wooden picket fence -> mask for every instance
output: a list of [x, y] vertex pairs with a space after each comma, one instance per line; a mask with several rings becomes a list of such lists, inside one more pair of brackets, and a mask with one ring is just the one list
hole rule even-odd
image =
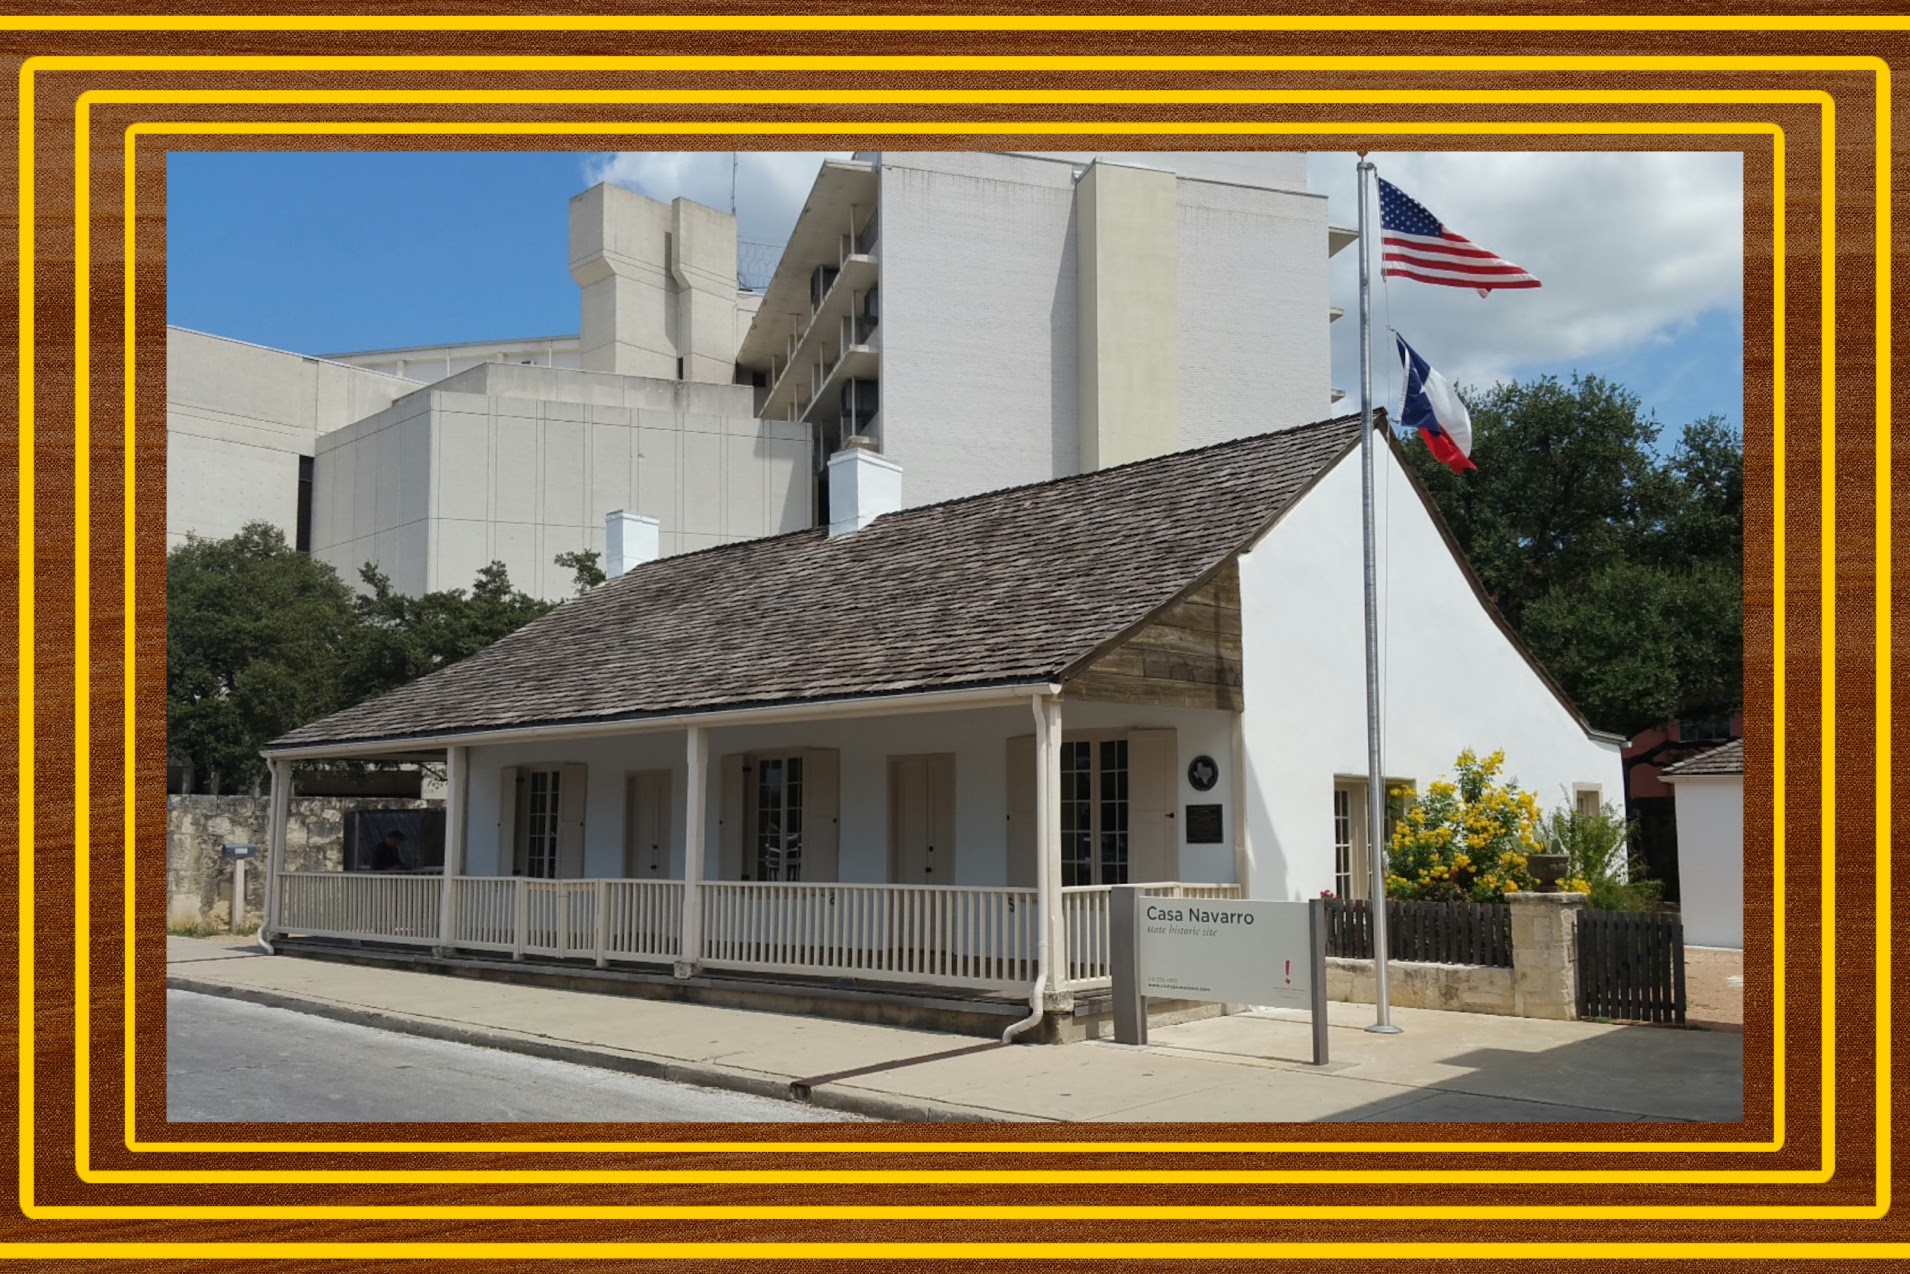
[[1681, 919], [1676, 913], [1587, 910], [1580, 912], [1577, 919], [1577, 953], [1578, 1013], [1580, 1018], [1684, 1024], [1686, 1007], [1684, 946]]
[[[1509, 906], [1463, 902], [1426, 902], [1389, 899], [1387, 903], [1388, 951], [1392, 960], [1512, 967], [1512, 939]], [[1371, 959], [1374, 951], [1372, 915], [1369, 901], [1327, 898], [1327, 955]]]

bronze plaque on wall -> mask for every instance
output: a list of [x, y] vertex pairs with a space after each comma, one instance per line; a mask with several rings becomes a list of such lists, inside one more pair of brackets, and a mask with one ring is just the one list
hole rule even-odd
[[1222, 805], [1217, 804], [1186, 805], [1186, 838], [1188, 844], [1202, 844], [1223, 843], [1223, 830]]

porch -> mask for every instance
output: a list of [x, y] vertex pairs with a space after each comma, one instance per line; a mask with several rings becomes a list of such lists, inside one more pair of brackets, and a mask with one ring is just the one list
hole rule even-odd
[[[448, 955], [460, 952], [680, 973], [686, 966], [749, 973], [1024, 994], [1038, 975], [1040, 902], [1037, 889], [886, 884], [702, 881], [690, 892], [682, 880], [604, 879], [566, 880], [341, 872], [282, 872], [272, 936], [393, 945]], [[1065, 935], [1054, 988], [1067, 994], [1108, 987], [1108, 885], [1062, 887], [1059, 900]], [[1240, 885], [1162, 881], [1142, 885], [1148, 895], [1216, 899], [1242, 897]], [[685, 894], [694, 892], [699, 924], [685, 924]]]
[[[1034, 685], [534, 732], [469, 736], [432, 749], [447, 769], [444, 874], [290, 871], [273, 855], [265, 937], [381, 946], [506, 974], [534, 963], [691, 981], [709, 975], [824, 987], [887, 988], [885, 995], [1026, 1001], [1013, 1035], [1109, 986], [1108, 893], [1113, 884], [1146, 881], [1150, 893], [1219, 899], [1244, 896], [1245, 862], [1238, 713], [1208, 690], [1203, 703], [1114, 701], [1107, 688]], [[366, 755], [380, 748], [331, 745], [328, 755]], [[288, 770], [292, 757], [273, 756], [275, 777]], [[385, 757], [421, 755], [384, 745]]]

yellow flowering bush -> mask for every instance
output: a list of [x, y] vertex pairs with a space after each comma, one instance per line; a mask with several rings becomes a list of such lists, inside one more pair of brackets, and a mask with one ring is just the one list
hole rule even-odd
[[1530, 855], [1541, 851], [1541, 810], [1535, 798], [1511, 781], [1497, 782], [1505, 760], [1502, 750], [1481, 758], [1468, 748], [1455, 759], [1455, 782], [1442, 779], [1430, 784], [1423, 796], [1407, 788], [1394, 789], [1393, 796], [1411, 800], [1393, 831], [1388, 855], [1387, 892], [1389, 897], [1437, 901], [1498, 901], [1508, 893], [1537, 888], [1527, 864]]

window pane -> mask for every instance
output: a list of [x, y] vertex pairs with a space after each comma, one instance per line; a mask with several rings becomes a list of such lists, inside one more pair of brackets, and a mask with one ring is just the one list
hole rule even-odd
[[1125, 739], [1104, 741], [1100, 749], [1100, 859], [1099, 883], [1112, 885], [1128, 882], [1128, 806], [1127, 773], [1128, 746]]
[[1060, 852], [1064, 888], [1092, 884], [1092, 799], [1091, 746], [1085, 742], [1063, 743], [1062, 751], [1061, 816], [1062, 826]]
[[1349, 791], [1343, 788], [1336, 788], [1333, 793], [1333, 825], [1335, 864], [1335, 893], [1342, 899], [1352, 898], [1351, 821], [1351, 804]]

